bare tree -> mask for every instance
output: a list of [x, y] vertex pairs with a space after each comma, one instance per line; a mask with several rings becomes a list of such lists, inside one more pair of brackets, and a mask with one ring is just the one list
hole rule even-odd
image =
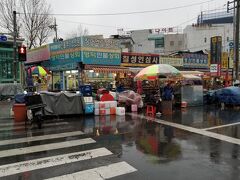
[[0, 27], [4, 30], [10, 32], [8, 33], [13, 33], [13, 11], [17, 9], [16, 0], [1, 0], [0, 3], [0, 22], [1, 20]]
[[22, 34], [28, 45], [29, 50], [33, 47], [39, 46], [46, 42], [48, 37], [50, 36], [50, 32], [51, 32], [48, 26], [52, 24], [52, 22], [53, 18], [50, 16], [51, 8], [49, 4], [48, 5], [46, 0], [0, 0], [0, 6], [1, 4], [0, 10], [1, 10], [0, 14], [1, 25], [1, 27], [11, 33], [13, 32], [13, 10], [17, 10], [16, 11], [21, 14], [18, 17], [18, 22], [21, 22], [21, 26], [19, 23], [18, 27], [22, 27], [20, 29], [21, 36]]
[[88, 29], [87, 28], [83, 28], [81, 24], [77, 26], [76, 30], [74, 30], [68, 34], [66, 38], [70, 38], [69, 39], [71, 38], [83, 36], [87, 36], [89, 33]]

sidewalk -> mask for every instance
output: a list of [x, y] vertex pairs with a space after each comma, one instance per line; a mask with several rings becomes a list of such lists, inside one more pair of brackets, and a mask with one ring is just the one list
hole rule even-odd
[[12, 108], [13, 102], [14, 101], [0, 101], [0, 121], [6, 119], [12, 118], [10, 115], [10, 109]]

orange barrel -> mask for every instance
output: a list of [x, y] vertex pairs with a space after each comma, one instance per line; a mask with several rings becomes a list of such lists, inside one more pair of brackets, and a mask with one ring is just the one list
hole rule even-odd
[[27, 109], [25, 104], [14, 104], [13, 106], [14, 118], [15, 122], [22, 122], [26, 121], [27, 117]]

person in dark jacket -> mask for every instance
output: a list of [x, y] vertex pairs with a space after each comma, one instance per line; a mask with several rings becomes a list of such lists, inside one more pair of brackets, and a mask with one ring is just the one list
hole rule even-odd
[[165, 101], [171, 101], [173, 97], [173, 88], [169, 82], [163, 89], [162, 99]]

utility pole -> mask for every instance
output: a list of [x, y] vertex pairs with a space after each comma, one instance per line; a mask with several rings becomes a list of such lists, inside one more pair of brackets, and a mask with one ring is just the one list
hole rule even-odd
[[16, 11], [13, 11], [13, 59], [14, 57], [13, 66], [13, 72], [14, 70], [13, 74], [14, 84], [18, 83], [17, 82], [17, 41], [16, 43], [17, 35], [17, 29], [16, 14], [17, 14]]
[[235, 76], [236, 80], [239, 80], [239, 14], [240, 16], [239, 11], [239, 4], [240, 6], [239, 2], [240, 0], [236, 0], [236, 23], [235, 21], [236, 25], [235, 34], [235, 40], [234, 53], [235, 57], [234, 55], [235, 64], [236, 68], [235, 66]]
[[57, 18], [54, 18], [54, 24], [49, 26], [49, 28], [54, 30], [55, 32], [55, 42], [59, 41], [58, 40], [57, 26], [56, 19]]

